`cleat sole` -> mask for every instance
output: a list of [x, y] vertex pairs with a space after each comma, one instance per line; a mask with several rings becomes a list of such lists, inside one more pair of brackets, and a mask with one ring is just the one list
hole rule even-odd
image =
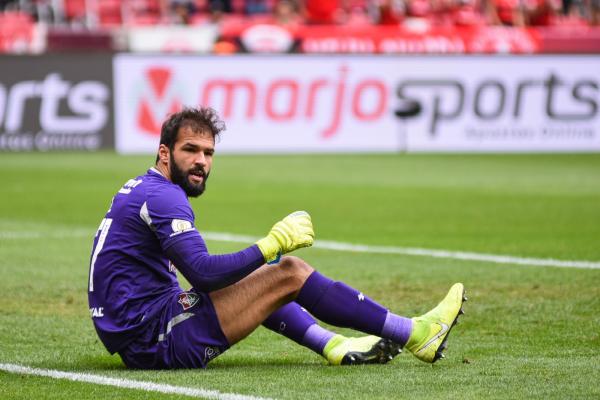
[[379, 364], [385, 364], [392, 360], [396, 356], [402, 352], [401, 346], [387, 339], [381, 339], [377, 344], [373, 346], [371, 350], [367, 352], [348, 352], [343, 358], [341, 364], [344, 365]]

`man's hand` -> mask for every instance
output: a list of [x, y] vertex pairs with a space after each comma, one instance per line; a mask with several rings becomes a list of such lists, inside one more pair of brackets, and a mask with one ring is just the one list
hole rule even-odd
[[263, 255], [266, 262], [269, 263], [277, 262], [282, 254], [285, 254], [302, 247], [310, 247], [314, 241], [314, 233], [310, 215], [304, 211], [296, 211], [275, 224], [267, 236], [256, 243]]

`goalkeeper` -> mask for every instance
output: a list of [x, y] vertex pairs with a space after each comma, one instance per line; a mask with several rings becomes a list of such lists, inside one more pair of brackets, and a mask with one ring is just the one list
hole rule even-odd
[[[455, 284], [441, 303], [428, 313], [412, 319], [396, 315], [357, 290], [322, 275], [301, 259], [282, 255], [313, 244], [314, 234], [310, 216], [304, 211], [294, 212], [275, 224], [268, 234], [253, 245], [236, 253], [217, 255], [210, 254], [202, 237], [195, 227], [195, 217], [188, 199], [204, 193], [212, 165], [215, 139], [225, 127], [211, 108], [183, 109], [170, 117], [163, 123], [156, 163], [146, 174], [130, 180], [117, 192], [95, 236], [90, 262], [88, 297], [91, 317], [99, 337], [110, 353], [118, 353], [127, 367], [148, 369], [165, 368], [204, 368], [210, 361], [262, 325], [320, 354], [331, 364], [386, 363], [405, 348], [422, 361], [432, 363], [442, 357], [448, 335], [462, 309], [464, 290], [462, 284]], [[320, 326], [316, 319], [335, 326], [352, 328], [368, 335], [354, 338], [344, 337]], [[193, 289], [186, 291], [179, 286], [176, 269], [192, 284]]]

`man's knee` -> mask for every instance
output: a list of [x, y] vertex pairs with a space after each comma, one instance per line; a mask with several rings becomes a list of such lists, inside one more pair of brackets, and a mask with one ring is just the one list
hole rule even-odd
[[290, 278], [298, 285], [298, 289], [303, 285], [306, 280], [314, 270], [313, 268], [300, 258], [293, 256], [287, 256], [282, 258], [278, 265], [282, 270], [289, 274]]

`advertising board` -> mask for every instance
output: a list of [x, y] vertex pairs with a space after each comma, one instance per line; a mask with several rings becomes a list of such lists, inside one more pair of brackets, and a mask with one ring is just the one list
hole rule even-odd
[[78, 150], [91, 151], [103, 148], [112, 148], [114, 144], [112, 102], [112, 72], [110, 55], [63, 55], [59, 56], [0, 56], [0, 147], [0, 151], [33, 151]]
[[129, 49], [134, 52], [158, 52], [207, 53], [212, 51], [215, 42], [218, 35], [218, 27], [208, 24], [207, 25], [190, 27], [186, 26], [164, 26], [132, 27], [127, 30]]
[[154, 152], [157, 146], [161, 122], [167, 114], [183, 106], [210, 105], [220, 112], [228, 127], [219, 146], [219, 152], [344, 152], [453, 151], [478, 152], [513, 151], [600, 151], [600, 56], [595, 56], [409, 57], [278, 56], [260, 57], [170, 57], [121, 54], [116, 56], [114, 64], [116, 132], [116, 149], [121, 152]]

